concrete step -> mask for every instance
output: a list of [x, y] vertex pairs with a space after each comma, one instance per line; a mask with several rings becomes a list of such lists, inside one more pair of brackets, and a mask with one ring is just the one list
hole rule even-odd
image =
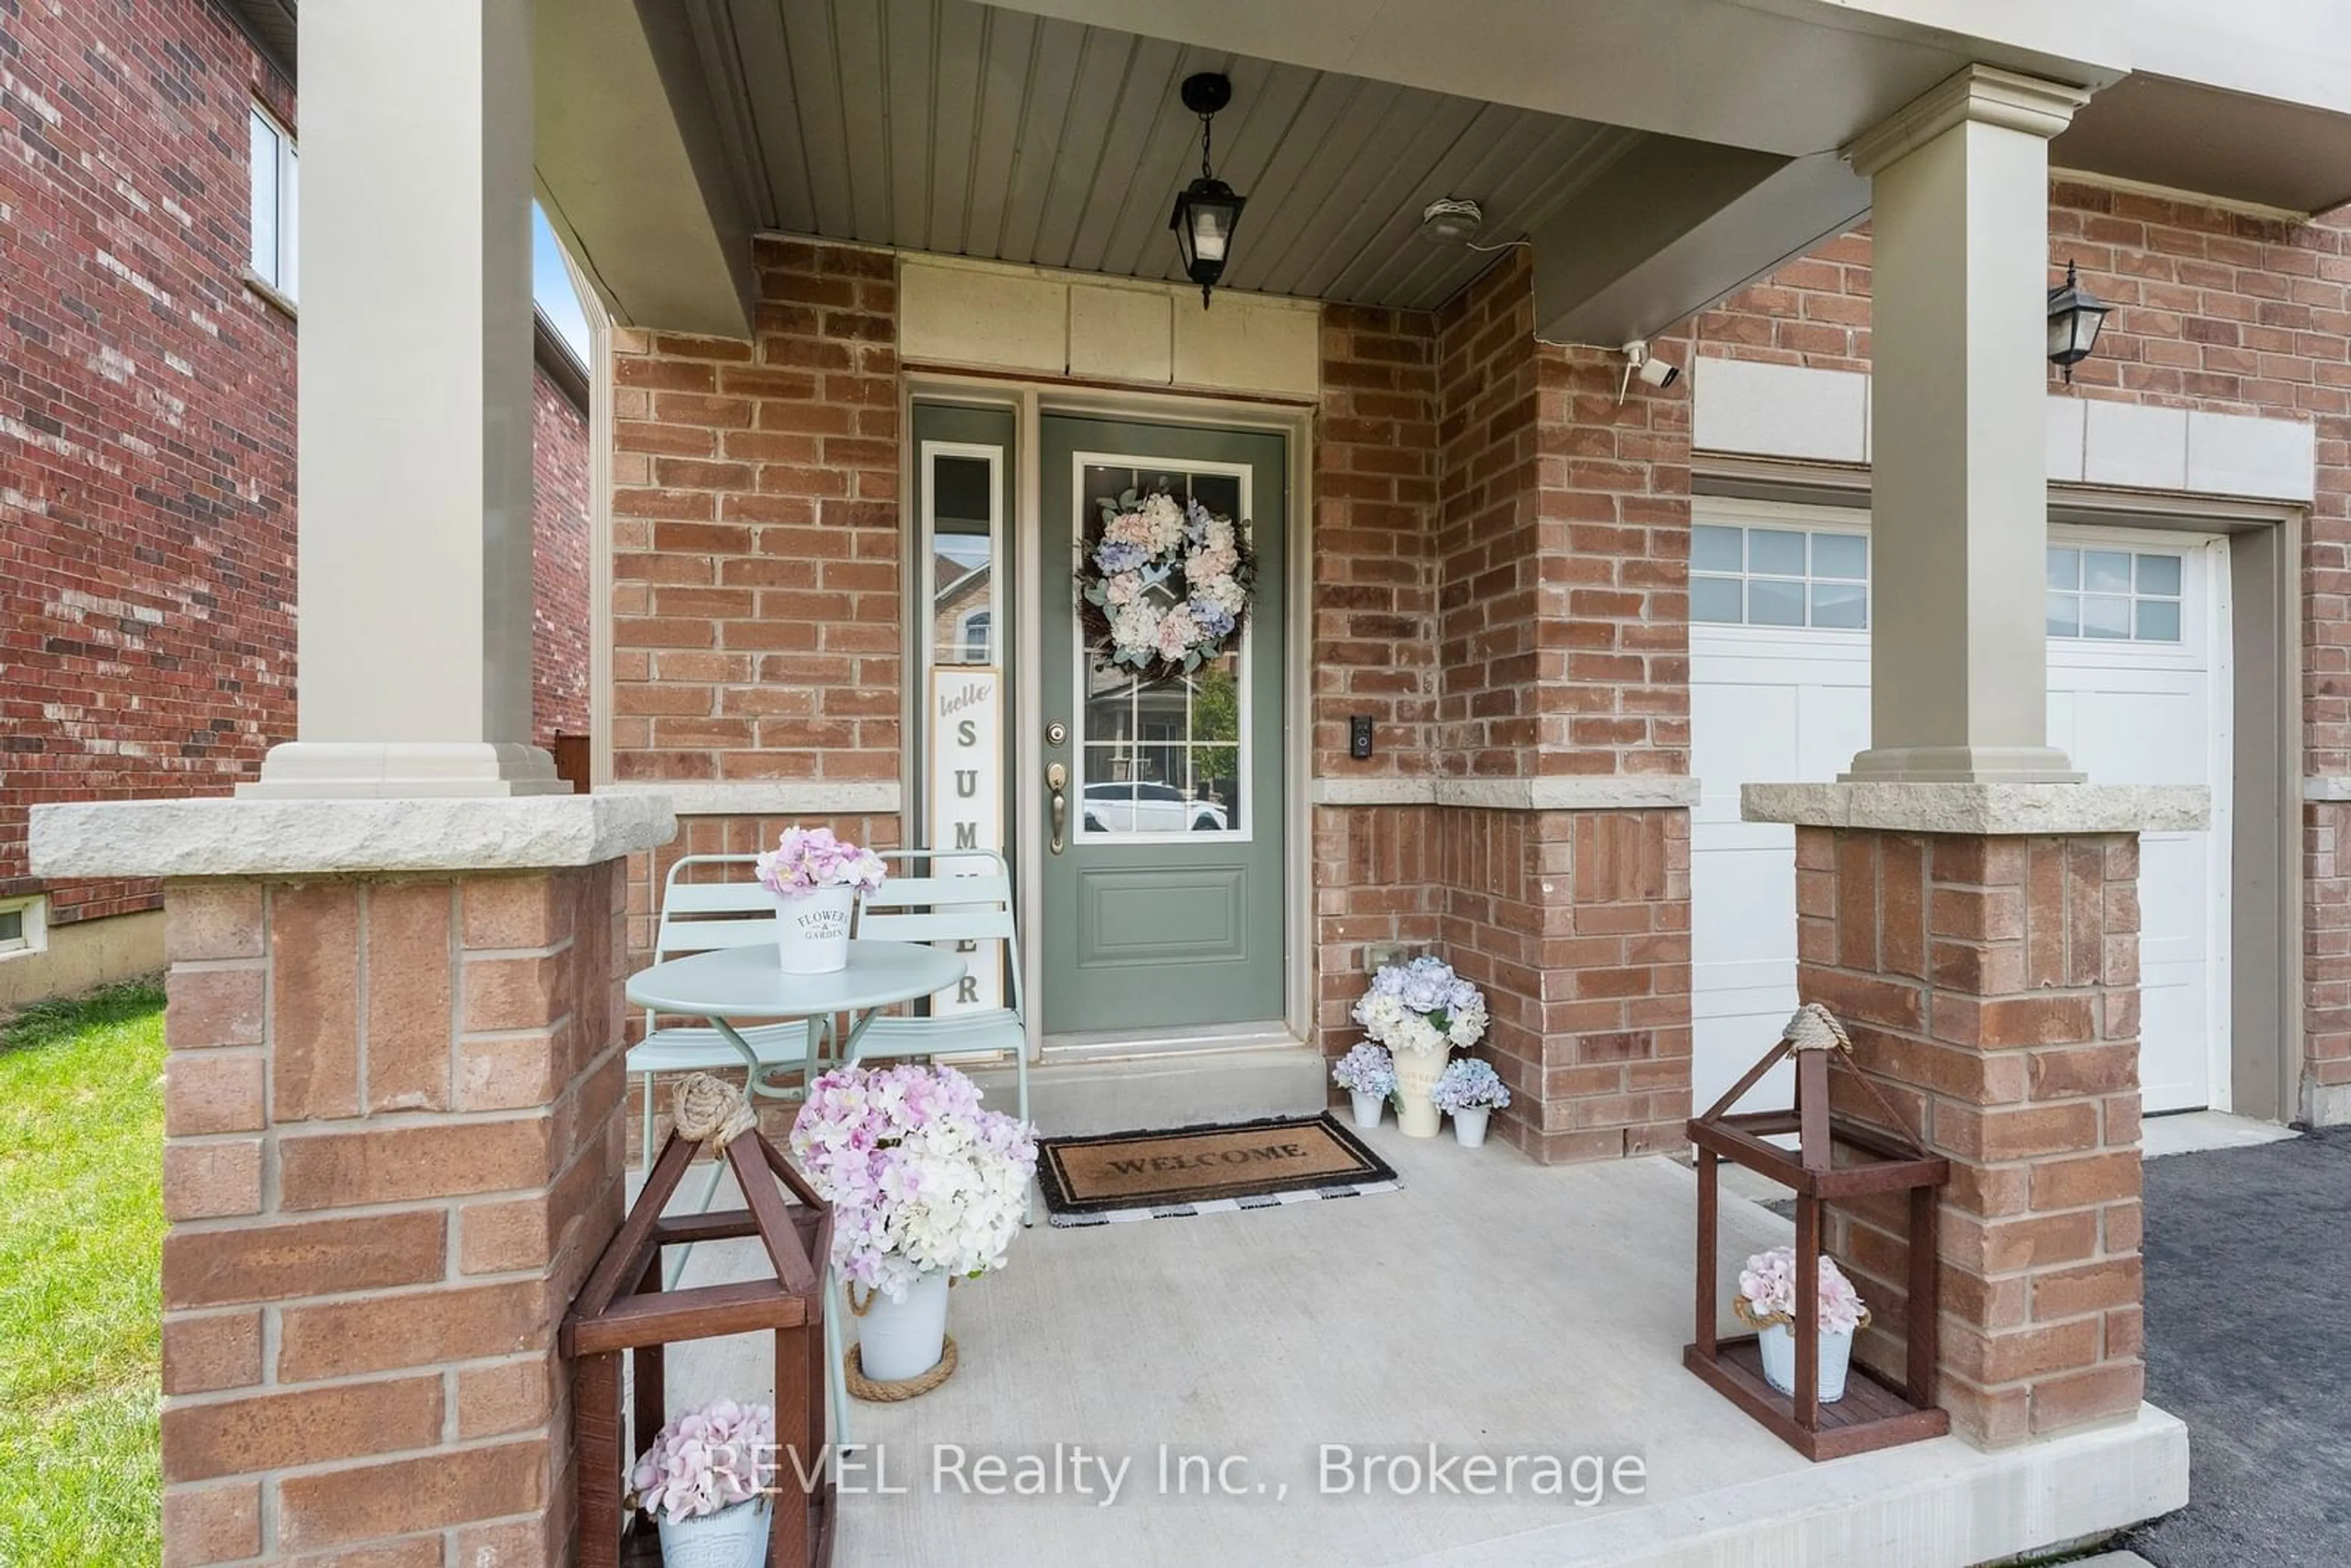
[[[1029, 1071], [1030, 1113], [1040, 1130], [1050, 1136], [1187, 1125], [1317, 1113], [1327, 1105], [1327, 1068], [1319, 1051], [1308, 1045], [1296, 1044], [1218, 1051], [1171, 1051], [1157, 1056], [1034, 1063]], [[1015, 1074], [1009, 1064], [973, 1070], [991, 1108], [1010, 1112], [1014, 1107]]]

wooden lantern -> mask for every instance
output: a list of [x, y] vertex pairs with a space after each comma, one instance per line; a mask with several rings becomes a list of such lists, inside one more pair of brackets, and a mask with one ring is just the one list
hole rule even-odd
[[[1833, 1061], [1864, 1085], [1893, 1130], [1905, 1125], [1874, 1082], [1849, 1061], [1850, 1040], [1827, 1008], [1811, 1002], [1792, 1017], [1780, 1042], [1708, 1110], [1687, 1124], [1698, 1152], [1698, 1203], [1695, 1299], [1697, 1339], [1685, 1349], [1685, 1365], [1782, 1439], [1813, 1460], [1878, 1449], [1947, 1433], [1949, 1414], [1934, 1405], [1938, 1337], [1937, 1188], [1949, 1179], [1949, 1164], [1900, 1135], [1832, 1112], [1828, 1077]], [[1843, 1399], [1825, 1406], [1819, 1399], [1818, 1293], [1823, 1203], [1902, 1191], [1908, 1192], [1907, 1368], [1899, 1386], [1854, 1361]], [[1795, 1394], [1783, 1396], [1764, 1379], [1757, 1334], [1718, 1339], [1719, 1161], [1725, 1158], [1791, 1187], [1796, 1194]], [[1736, 1113], [1730, 1109], [1782, 1060], [1792, 1056], [1796, 1067], [1794, 1104], [1792, 1110]], [[1795, 1134], [1799, 1146], [1792, 1151], [1766, 1140]]]
[[[766, 1561], [773, 1568], [825, 1568], [831, 1556], [836, 1497], [825, 1445], [826, 1377], [823, 1273], [831, 1241], [832, 1212], [757, 1127], [756, 1116], [735, 1090], [700, 1074], [679, 1088], [677, 1123], [620, 1229], [601, 1255], [560, 1330], [560, 1351], [572, 1364], [578, 1526], [581, 1568], [660, 1563], [656, 1530], [641, 1515], [623, 1519], [624, 1464], [653, 1445], [664, 1421], [664, 1346], [670, 1343], [758, 1332], [773, 1333], [777, 1452], [768, 1504], [774, 1511]], [[665, 1247], [758, 1236], [773, 1277], [664, 1291], [661, 1283]], [[664, 1218], [664, 1206], [700, 1149], [702, 1137], [722, 1151], [746, 1199], [746, 1208]], [[629, 1354], [635, 1397], [633, 1448], [623, 1455], [622, 1354]]]

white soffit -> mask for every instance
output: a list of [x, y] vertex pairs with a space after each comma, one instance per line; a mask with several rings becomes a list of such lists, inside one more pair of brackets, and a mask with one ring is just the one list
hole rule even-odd
[[[2132, 404], [2110, 399], [2051, 393], [2048, 400], [2048, 478], [2179, 493], [2309, 502], [2315, 495], [2315, 428], [2310, 422]], [[1699, 452], [1803, 461], [1856, 464], [1866, 461], [1870, 377], [1865, 373], [1707, 357], [1693, 370], [1693, 447]]]

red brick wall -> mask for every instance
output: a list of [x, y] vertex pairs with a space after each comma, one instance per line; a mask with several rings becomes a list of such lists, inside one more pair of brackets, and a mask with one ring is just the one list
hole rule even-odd
[[590, 640], [589, 427], [586, 413], [541, 370], [535, 373], [534, 401], [533, 635], [534, 739], [548, 747], [557, 733], [587, 734], [589, 727], [588, 673]]
[[[34, 891], [22, 851], [26, 809], [37, 801], [225, 791], [292, 729], [293, 325], [242, 284], [248, 235], [247, 105], [257, 95], [290, 124], [293, 95], [223, 15], [203, 0], [78, 0], [74, 5], [7, 5], [0, 20], [0, 117], [7, 120], [9, 155], [0, 159], [0, 895]], [[152, 883], [61, 883], [50, 916], [58, 923], [154, 906]]]
[[901, 680], [899, 463], [893, 259], [888, 252], [762, 239], [757, 253], [762, 293], [756, 343], [622, 330], [614, 337], [613, 586], [613, 770], [621, 780], [875, 780], [899, 777]]
[[[2302, 580], [2304, 774], [2351, 774], [2351, 211], [2301, 225], [2060, 178], [2052, 183], [2052, 278], [2072, 259], [2088, 288], [2121, 308], [2108, 319], [2095, 356], [2077, 366], [2070, 387], [2052, 372], [2049, 388], [2061, 395], [2309, 421], [2316, 427], [2316, 491], [2304, 538]], [[1699, 353], [1866, 371], [1871, 250], [1865, 229], [1829, 243], [1699, 317], [1694, 325]], [[2351, 1092], [2351, 873], [2336, 852], [2351, 824], [2351, 804], [2314, 802], [2304, 805], [2304, 1041], [2311, 1084], [2336, 1099]]]

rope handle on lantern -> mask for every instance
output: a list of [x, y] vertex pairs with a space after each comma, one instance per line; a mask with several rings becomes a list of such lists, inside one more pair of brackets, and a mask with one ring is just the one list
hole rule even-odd
[[679, 1082], [673, 1096], [673, 1124], [677, 1134], [715, 1153], [722, 1152], [737, 1138], [757, 1129], [759, 1119], [747, 1094], [709, 1073], [694, 1072]]
[[1824, 1005], [1817, 1002], [1805, 1002], [1798, 1008], [1783, 1028], [1782, 1040], [1798, 1051], [1822, 1051], [1834, 1049], [1850, 1053], [1853, 1048], [1851, 1040], [1844, 1027]]

